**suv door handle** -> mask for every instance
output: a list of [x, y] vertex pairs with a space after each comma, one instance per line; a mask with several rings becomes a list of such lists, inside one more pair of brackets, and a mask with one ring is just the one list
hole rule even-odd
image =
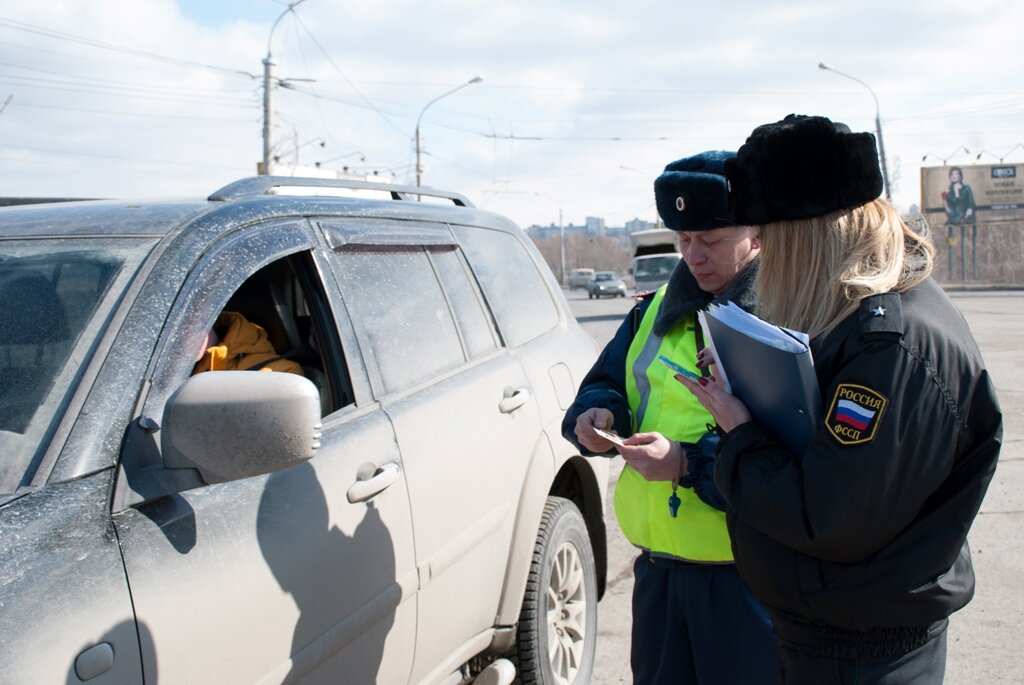
[[499, 410], [503, 413], [510, 413], [522, 406], [530, 399], [530, 393], [529, 388], [525, 387], [516, 389], [510, 387], [505, 389], [504, 393], [504, 397], [499, 403]]
[[350, 503], [359, 503], [367, 500], [383, 491], [395, 482], [399, 473], [399, 467], [397, 463], [392, 462], [385, 464], [377, 469], [372, 476], [364, 480], [359, 480], [347, 490], [347, 498]]

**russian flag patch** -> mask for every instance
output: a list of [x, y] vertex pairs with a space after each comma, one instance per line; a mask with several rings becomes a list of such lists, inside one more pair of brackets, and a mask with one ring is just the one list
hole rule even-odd
[[874, 390], [864, 386], [846, 383], [838, 385], [826, 419], [826, 426], [835, 439], [842, 444], [849, 445], [871, 442], [874, 438], [888, 402], [886, 397]]

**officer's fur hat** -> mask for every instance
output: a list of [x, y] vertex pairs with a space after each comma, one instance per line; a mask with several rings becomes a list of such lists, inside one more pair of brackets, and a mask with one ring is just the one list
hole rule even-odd
[[654, 186], [657, 209], [667, 228], [679, 231], [701, 231], [736, 225], [729, 210], [729, 194], [725, 174], [725, 162], [735, 157], [735, 153], [724, 151], [709, 151], [673, 162], [667, 165], [664, 172], [655, 181]]
[[758, 225], [780, 220], [809, 218], [861, 205], [878, 198], [882, 190], [882, 180], [874, 137], [871, 133], [852, 133], [845, 124], [835, 123], [825, 117], [790, 114], [781, 121], [756, 127], [734, 158], [726, 162], [725, 171], [730, 185], [732, 209], [737, 222], [742, 225]]

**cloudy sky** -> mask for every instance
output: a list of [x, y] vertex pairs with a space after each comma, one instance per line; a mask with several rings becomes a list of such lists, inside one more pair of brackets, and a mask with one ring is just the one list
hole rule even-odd
[[[272, 144], [281, 163], [342, 169], [411, 184], [415, 179], [414, 131], [420, 118], [425, 185], [460, 191], [481, 207], [506, 214], [520, 224], [582, 223], [587, 216], [603, 217], [610, 226], [655, 217], [651, 183], [666, 163], [704, 149], [736, 149], [754, 127], [792, 113], [819, 114], [874, 132], [877, 97], [894, 200], [903, 210], [920, 203], [920, 167], [1024, 160], [1024, 52], [1020, 47], [1024, 3], [988, 0], [837, 1], [815, 0], [710, 2], [635, 0], [629, 2], [433, 0], [304, 0], [293, 8], [272, 0], [0, 0], [0, 195], [99, 197], [203, 196], [237, 178], [253, 175], [263, 152], [262, 60], [271, 52], [282, 84], [274, 89]], [[818, 68], [821, 61], [867, 85]], [[477, 76], [483, 81], [444, 95]]]

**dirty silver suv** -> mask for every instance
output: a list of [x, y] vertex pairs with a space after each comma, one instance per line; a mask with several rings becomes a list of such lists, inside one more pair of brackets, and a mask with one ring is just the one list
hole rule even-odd
[[[520, 228], [454, 194], [367, 183], [261, 177], [237, 182], [200, 201], [58, 203], [0, 209], [0, 631], [0, 677], [4, 682], [175, 683], [329, 682], [364, 683], [587, 683], [593, 667], [597, 603], [605, 584], [606, 554], [603, 510], [608, 463], [581, 457], [559, 436], [561, 418], [596, 353], [593, 342], [572, 318], [556, 281]], [[225, 311], [245, 322], [262, 355], [233, 349], [239, 338], [223, 328]]]

